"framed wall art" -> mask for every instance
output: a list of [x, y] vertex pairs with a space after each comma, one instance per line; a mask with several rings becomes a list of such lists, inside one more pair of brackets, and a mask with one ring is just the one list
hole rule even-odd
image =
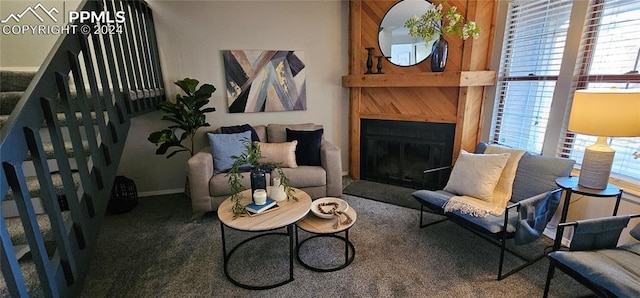
[[304, 55], [304, 51], [276, 51], [244, 50], [222, 50], [225, 72], [229, 112], [234, 113], [266, 112], [287, 111], [306, 110], [306, 85]]

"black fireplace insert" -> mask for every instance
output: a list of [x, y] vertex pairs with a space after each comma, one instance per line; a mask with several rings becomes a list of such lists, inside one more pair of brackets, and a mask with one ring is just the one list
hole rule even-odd
[[451, 165], [455, 132], [455, 124], [414, 122], [404, 121], [361, 119], [361, 166], [360, 173], [361, 179], [419, 189], [443, 189], [448, 179], [451, 170], [442, 171], [427, 175], [423, 175], [423, 170]]

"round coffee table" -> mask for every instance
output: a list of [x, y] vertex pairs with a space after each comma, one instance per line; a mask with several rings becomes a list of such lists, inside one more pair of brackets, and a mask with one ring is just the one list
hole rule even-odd
[[[218, 215], [221, 225], [221, 234], [223, 253], [224, 273], [227, 279], [237, 286], [248, 289], [259, 290], [274, 288], [288, 283], [294, 280], [293, 275], [294, 243], [294, 238], [293, 227], [297, 221], [304, 217], [309, 212], [311, 204], [311, 199], [309, 195], [303, 191], [294, 188], [294, 195], [298, 198], [297, 202], [292, 199], [278, 202], [279, 208], [268, 212], [251, 217], [247, 215], [234, 219], [232, 209], [233, 203], [230, 198], [224, 201], [218, 209]], [[231, 277], [228, 271], [229, 260], [235, 251], [241, 246], [261, 237], [269, 236], [270, 235], [283, 235], [289, 237], [289, 279], [271, 285], [257, 286], [244, 284]], [[279, 232], [262, 233], [244, 240], [231, 249], [227, 253], [225, 234], [225, 226], [232, 229], [249, 232], [266, 232], [275, 230], [286, 227], [287, 233]], [[244, 197], [240, 202], [244, 205], [251, 203], [251, 190], [245, 190], [240, 194]], [[246, 268], [252, 268], [247, 263]]]
[[[356, 221], [357, 215], [354, 209], [350, 206], [345, 213], [353, 220], [347, 224], [340, 224], [336, 229], [334, 226], [336, 219], [325, 219], [317, 217], [315, 214], [311, 213], [307, 215], [304, 219], [296, 224], [296, 253], [299, 263], [308, 269], [319, 272], [330, 272], [340, 270], [350, 265], [354, 258], [355, 254], [355, 247], [349, 240], [349, 230]], [[344, 256], [345, 254], [345, 260], [343, 264], [332, 268], [321, 268], [310, 265], [304, 262], [300, 256], [300, 249], [307, 241], [319, 237], [330, 237], [339, 239], [344, 241], [345, 247]], [[299, 243], [298, 228], [315, 235], [307, 238], [300, 242]], [[345, 231], [344, 232], [344, 237], [335, 234]]]

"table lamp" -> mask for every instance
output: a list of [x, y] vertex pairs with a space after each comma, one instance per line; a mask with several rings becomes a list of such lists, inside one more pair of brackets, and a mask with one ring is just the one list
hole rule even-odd
[[594, 136], [598, 137], [596, 143], [586, 148], [581, 167], [578, 185], [595, 189], [605, 189], [608, 183], [615, 152], [607, 143], [609, 137], [633, 137], [640, 136], [640, 89], [614, 89], [577, 90], [574, 95], [568, 128], [572, 132]]

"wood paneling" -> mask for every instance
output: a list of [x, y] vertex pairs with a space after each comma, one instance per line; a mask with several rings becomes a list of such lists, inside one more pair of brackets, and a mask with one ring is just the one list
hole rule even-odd
[[476, 21], [481, 29], [480, 39], [463, 41], [459, 38], [450, 36], [446, 37], [449, 44], [449, 51], [446, 70], [442, 73], [432, 73], [430, 69], [430, 58], [412, 67], [402, 67], [396, 66], [383, 59], [383, 74], [364, 75], [367, 57], [366, 47], [375, 47], [374, 56], [381, 55], [378, 45], [378, 27], [384, 15], [397, 1], [361, 0], [351, 0], [350, 4], [349, 61], [349, 74], [343, 77], [343, 86], [350, 87], [350, 174], [358, 180], [360, 173], [360, 119], [400, 120], [405, 121], [451, 123], [456, 123], [456, 134], [454, 144], [454, 160], [460, 149], [472, 150], [477, 142], [480, 127], [484, 94], [484, 86], [495, 84], [495, 72], [485, 70], [488, 69], [494, 22], [495, 1], [449, 0], [447, 5], [455, 5], [468, 19]]
[[437, 73], [430, 72], [414, 73], [380, 74], [371, 75], [367, 74], [346, 75], [342, 77], [342, 85], [345, 87], [451, 87], [474, 86], [489, 86], [494, 84], [496, 80], [496, 75], [495, 71], [448, 71]]

